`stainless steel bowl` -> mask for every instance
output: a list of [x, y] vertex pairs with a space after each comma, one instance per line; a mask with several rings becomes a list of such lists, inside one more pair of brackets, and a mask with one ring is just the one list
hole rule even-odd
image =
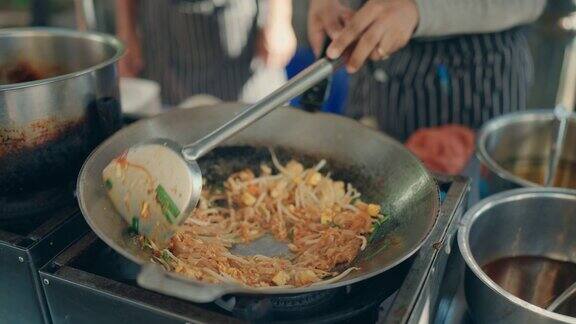
[[[73, 182], [83, 161], [92, 149], [119, 127], [121, 119], [119, 97], [118, 77], [116, 63], [123, 53], [123, 45], [115, 38], [108, 35], [53, 28], [0, 29], [0, 109], [0, 218], [13, 212], [6, 210], [8, 202], [19, 200], [13, 195], [23, 195], [27, 196]], [[28, 78], [26, 74], [34, 74], [34, 78]]]
[[[568, 275], [573, 281], [576, 276], [576, 218], [576, 190], [556, 188], [521, 188], [494, 195], [480, 202], [465, 214], [458, 236], [459, 249], [468, 267], [465, 279], [465, 288], [468, 303], [475, 321], [479, 323], [576, 323], [576, 318], [551, 312], [533, 304], [541, 304], [544, 308], [573, 283], [564, 278]], [[508, 263], [509, 267], [499, 267], [498, 271], [492, 271], [492, 279], [485, 271], [487, 265], [497, 260], [510, 257], [515, 257], [511, 260], [533, 260], [529, 262]]]
[[[481, 163], [480, 190], [481, 197], [485, 197], [498, 192], [520, 187], [531, 187], [540, 186], [538, 178], [544, 176], [546, 167], [554, 137], [553, 124], [554, 116], [552, 110], [535, 110], [531, 111], [510, 114], [499, 117], [485, 124], [480, 131], [477, 140], [477, 156]], [[572, 115], [568, 124], [568, 131], [563, 151], [563, 160], [576, 166], [576, 115]], [[576, 169], [564, 176], [576, 177]], [[522, 176], [530, 173], [530, 176]]]

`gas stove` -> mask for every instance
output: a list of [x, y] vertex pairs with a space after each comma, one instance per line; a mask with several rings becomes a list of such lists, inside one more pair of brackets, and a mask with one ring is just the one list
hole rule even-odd
[[451, 298], [457, 293], [459, 285], [442, 284], [451, 273], [462, 273], [455, 261], [453, 245], [458, 223], [466, 206], [469, 183], [465, 178], [437, 176], [442, 193], [442, 204], [439, 218], [429, 238], [418, 253], [408, 261], [393, 269], [393, 274], [385, 280], [379, 276], [346, 287], [313, 293], [269, 297], [240, 295], [226, 296], [212, 303], [197, 304], [153, 292], [140, 287], [135, 283], [139, 266], [120, 256], [90, 232], [40, 269], [39, 273], [52, 321], [56, 323], [123, 323], [127, 322], [150, 323], [213, 323], [217, 322], [332, 323], [353, 322], [372, 323], [376, 322], [403, 323], [431, 322], [438, 316], [444, 316], [445, 298]]
[[33, 216], [4, 218], [0, 214], [0, 323], [37, 323], [50, 322], [50, 317], [39, 277], [38, 270], [74, 241], [90, 230], [76, 207], [73, 203], [51, 212], [41, 212]]

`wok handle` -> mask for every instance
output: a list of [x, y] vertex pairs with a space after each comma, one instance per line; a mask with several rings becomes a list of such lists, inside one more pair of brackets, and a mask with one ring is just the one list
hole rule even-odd
[[301, 94], [332, 74], [343, 62], [343, 58], [334, 61], [324, 58], [318, 60], [310, 66], [302, 71], [292, 78], [282, 86], [264, 98], [241, 112], [229, 121], [204, 137], [197, 141], [184, 147], [182, 151], [183, 155], [186, 160], [196, 160], [230, 137], [258, 120], [276, 108], [284, 104], [293, 98]]
[[196, 283], [190, 280], [180, 278], [173, 274], [170, 274], [157, 264], [150, 263], [142, 266], [142, 269], [138, 275], [137, 282], [141, 287], [160, 293], [198, 303], [208, 303], [218, 299], [230, 291], [223, 285]]

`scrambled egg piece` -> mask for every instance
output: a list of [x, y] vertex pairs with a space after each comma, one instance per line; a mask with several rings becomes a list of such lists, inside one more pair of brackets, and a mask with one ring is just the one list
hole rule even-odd
[[281, 286], [285, 285], [288, 281], [290, 278], [290, 277], [285, 271], [281, 270], [272, 278], [272, 280], [276, 285]]

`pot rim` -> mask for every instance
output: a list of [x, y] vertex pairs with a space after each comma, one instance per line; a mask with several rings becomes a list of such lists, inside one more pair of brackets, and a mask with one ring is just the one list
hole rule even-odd
[[114, 63], [120, 59], [125, 52], [125, 46], [119, 39], [111, 35], [97, 32], [87, 31], [79, 31], [71, 29], [54, 27], [26, 27], [24, 28], [8, 28], [0, 30], [0, 37], [41, 35], [54, 36], [63, 36], [71, 38], [82, 38], [108, 45], [115, 49], [115, 54], [110, 58], [84, 69], [43, 79], [32, 81], [0, 85], [0, 91], [15, 90], [56, 82], [77, 77], [100, 69]]
[[[476, 155], [479, 160], [500, 177], [517, 185], [523, 187], [542, 187], [542, 185], [522, 178], [515, 175], [498, 164], [488, 152], [486, 148], [486, 143], [489, 135], [493, 133], [496, 130], [508, 125], [522, 121], [553, 120], [555, 117], [553, 110], [549, 109], [534, 109], [528, 111], [516, 112], [500, 116], [485, 123], [481, 128], [478, 133], [476, 145], [477, 148]], [[576, 113], [572, 113], [569, 118], [576, 121]]]
[[510, 302], [528, 311], [549, 317], [555, 320], [570, 323], [576, 323], [576, 318], [552, 312], [532, 304], [517, 297], [503, 289], [486, 274], [473, 256], [469, 243], [470, 231], [472, 226], [479, 217], [487, 210], [501, 204], [513, 201], [541, 197], [553, 197], [576, 200], [576, 190], [565, 188], [533, 187], [531, 188], [520, 188], [507, 191], [496, 194], [482, 200], [465, 213], [461, 221], [460, 227], [458, 231], [458, 245], [462, 256], [467, 266], [482, 283], [494, 292], [505, 298]]

